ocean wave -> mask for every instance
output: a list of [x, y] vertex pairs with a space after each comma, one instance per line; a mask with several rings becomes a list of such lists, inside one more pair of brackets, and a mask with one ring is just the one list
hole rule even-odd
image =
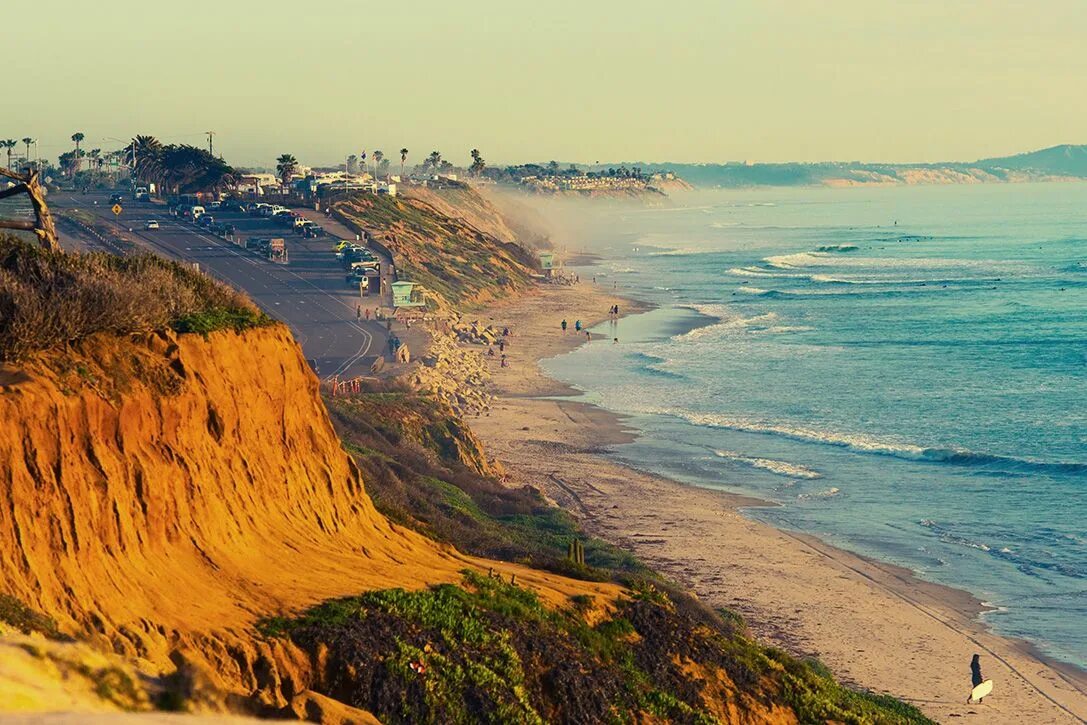
[[688, 256], [707, 254], [713, 253], [714, 250], [687, 247], [687, 248], [666, 249], [650, 252], [647, 256], [655, 257]]
[[734, 452], [722, 450], [713, 450], [714, 455], [720, 458], [740, 463], [751, 467], [769, 471], [776, 474], [790, 478], [808, 480], [812, 480], [822, 478], [822, 474], [806, 467], [778, 460], [745, 456]]
[[776, 325], [768, 327], [752, 329], [749, 331], [753, 334], [767, 335], [784, 334], [800, 332], [808, 332], [816, 329], [810, 326], [798, 325]]
[[798, 495], [796, 499], [800, 500], [822, 498], [828, 498], [836, 496], [841, 493], [839, 488], [835, 487], [832, 487], [826, 490], [812, 493], [803, 493]]
[[810, 279], [811, 275], [804, 273], [786, 273], [768, 270], [759, 267], [749, 266], [750, 267], [731, 268], [727, 270], [727, 273], [736, 276], [767, 278], [777, 278], [786, 279], [790, 278], [805, 279]]
[[[888, 283], [935, 282], [954, 280], [984, 280], [1024, 274], [1038, 269], [1021, 262], [1002, 260], [979, 260], [948, 258], [919, 258], [861, 257], [825, 252], [802, 252], [767, 257], [762, 260], [760, 265], [743, 268], [749, 272], [784, 273], [795, 274], [805, 272], [816, 274], [828, 267], [834, 267], [838, 277], [859, 271], [868, 278], [884, 277]], [[913, 276], [905, 280], [890, 278], [895, 274], [909, 273]], [[935, 272], [942, 275], [930, 280], [926, 272]]]
[[1055, 573], [1066, 577], [1080, 579], [1087, 578], [1087, 569], [1075, 563], [1056, 561], [1051, 558], [1048, 545], [1041, 548], [1042, 556], [1034, 556], [1008, 547], [989, 543], [956, 533], [948, 527], [930, 519], [923, 519], [918, 524], [932, 531], [942, 542], [977, 550], [1012, 564], [1021, 572], [1027, 575], [1037, 577], [1041, 576], [1040, 572]]
[[836, 245], [827, 245], [818, 247], [815, 251], [823, 253], [845, 253], [859, 250], [859, 247], [855, 245], [849, 245], [840, 244]]
[[725, 333], [732, 333], [742, 331], [763, 330], [774, 327], [779, 318], [777, 314], [773, 312], [766, 313], [750, 317], [744, 317], [738, 314], [727, 305], [715, 304], [693, 304], [686, 307], [695, 311], [704, 316], [717, 319], [717, 323], [699, 327], [676, 336], [672, 340], [681, 341], [689, 341], [717, 337]]
[[666, 359], [639, 352], [635, 352], [625, 356], [639, 367], [640, 372], [656, 377], [680, 380], [685, 380], [686, 376], [664, 369], [662, 366], [668, 363]]
[[[918, 276], [904, 277], [895, 274], [895, 270], [866, 270], [862, 276], [844, 271], [833, 274], [812, 272], [784, 271], [780, 268], [768, 269], [756, 266], [728, 268], [727, 273], [733, 276], [761, 279], [776, 280], [781, 279], [807, 281], [815, 283], [837, 285], [880, 285], [887, 286], [966, 285], [989, 284], [999, 278], [992, 276], [965, 276], [961, 275], [947, 276]], [[878, 276], [881, 274], [889, 274], [892, 276]]]
[[726, 417], [722, 415], [666, 410], [648, 410], [642, 412], [680, 417], [696, 425], [778, 436], [800, 441], [841, 447], [860, 453], [884, 455], [911, 461], [944, 464], [997, 471], [1046, 473], [1069, 475], [1087, 475], [1087, 463], [1075, 462], [1046, 461], [976, 452], [965, 449], [949, 447], [928, 447], [862, 434], [850, 434], [800, 426], [787, 425]]

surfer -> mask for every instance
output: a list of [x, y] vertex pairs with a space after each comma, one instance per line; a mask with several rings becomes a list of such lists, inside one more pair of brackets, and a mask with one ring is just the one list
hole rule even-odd
[[974, 654], [971, 663], [971, 679], [973, 687], [967, 701], [967, 705], [975, 702], [981, 703], [985, 697], [991, 693], [993, 688], [993, 682], [984, 678], [981, 671], [979, 654]]

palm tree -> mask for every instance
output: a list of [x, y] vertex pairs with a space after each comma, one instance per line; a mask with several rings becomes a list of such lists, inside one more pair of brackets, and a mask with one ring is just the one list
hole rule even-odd
[[375, 150], [373, 154], [374, 168], [375, 170], [374, 175], [375, 179], [377, 178], [378, 168], [384, 157], [384, 153], [380, 150]]
[[132, 164], [131, 170], [133, 181], [157, 182], [161, 185], [164, 173], [163, 160], [163, 145], [156, 137], [149, 135], [137, 135], [124, 150]]
[[427, 162], [433, 169], [436, 174], [441, 162], [441, 153], [438, 151], [432, 151], [428, 157]]
[[80, 147], [80, 143], [85, 139], [85, 135], [81, 132], [77, 132], [71, 136], [71, 140], [75, 143], [75, 152], [72, 167], [72, 175], [74, 176], [78, 172], [81, 158]]
[[10, 168], [11, 164], [12, 151], [18, 142], [11, 139], [0, 141], [0, 148], [6, 149], [7, 157], [7, 167]]
[[30, 137], [23, 137], [22, 142], [25, 146], [26, 152], [25, 156], [28, 167], [30, 164], [30, 147], [34, 140]]
[[409, 151], [407, 148], [400, 148], [401, 166], [401, 177], [405, 176], [404, 175], [404, 168], [405, 164]]
[[472, 149], [470, 153], [471, 157], [473, 160], [469, 170], [474, 176], [480, 176], [485, 168], [485, 162], [481, 155], [480, 151], [477, 149]]
[[283, 154], [277, 158], [277, 174], [284, 187], [288, 185], [292, 176], [298, 169], [298, 163], [295, 157], [289, 154]]

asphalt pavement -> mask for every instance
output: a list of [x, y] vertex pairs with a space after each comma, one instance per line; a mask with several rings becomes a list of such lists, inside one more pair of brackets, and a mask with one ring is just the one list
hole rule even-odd
[[[321, 379], [367, 375], [375, 358], [387, 354], [387, 337], [384, 324], [357, 318], [357, 306], [377, 308], [378, 299], [359, 296], [358, 289], [345, 283], [345, 274], [332, 249], [336, 238], [304, 239], [270, 220], [237, 212], [210, 211], [217, 222], [235, 224], [238, 236], [283, 237], [286, 241], [288, 263], [277, 263], [182, 220], [175, 219], [164, 205], [125, 199], [120, 216], [112, 214], [108, 193], [74, 194], [63, 192], [51, 195], [50, 204], [60, 209], [81, 209], [92, 213], [106, 222], [131, 231], [126, 235], [153, 251], [176, 260], [196, 264], [203, 271], [247, 293], [266, 313], [288, 325]], [[149, 219], [159, 221], [159, 230], [144, 230]]]

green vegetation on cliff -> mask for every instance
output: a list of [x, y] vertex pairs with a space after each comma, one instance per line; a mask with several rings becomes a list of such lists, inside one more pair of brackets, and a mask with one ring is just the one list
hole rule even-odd
[[[546, 608], [531, 591], [505, 581], [466, 571], [460, 586], [444, 585], [417, 592], [385, 590], [327, 602], [295, 617], [265, 620], [261, 630], [269, 636], [288, 637], [322, 665], [315, 690], [353, 706], [370, 710], [387, 722], [627, 722], [651, 718], [693, 723], [735, 720], [741, 713], [756, 721], [791, 711], [802, 723], [927, 723], [919, 710], [887, 697], [841, 687], [824, 667], [760, 645], [748, 636], [739, 615], [710, 610], [662, 580], [627, 553], [584, 534], [569, 515], [547, 502], [535, 488], [509, 489], [493, 478], [501, 471], [487, 459], [471, 430], [439, 403], [415, 393], [383, 392], [326, 401], [336, 428], [364, 474], [369, 495], [384, 515], [472, 554], [521, 562], [579, 578], [621, 581], [631, 593], [600, 618], [590, 597], [572, 597], [565, 609]], [[566, 558], [568, 544], [576, 539], [585, 544], [585, 566]]]
[[540, 723], [639, 722], [651, 717], [681, 723], [784, 720], [790, 709], [802, 723], [927, 723], [918, 710], [887, 697], [856, 692], [837, 685], [824, 669], [752, 642], [735, 619], [725, 620], [688, 599], [675, 600], [649, 584], [638, 585], [603, 618], [589, 616], [594, 604], [588, 596], [573, 597], [565, 608], [546, 607], [534, 593], [505, 580], [465, 570], [461, 585], [437, 585], [423, 591], [383, 590], [326, 602], [294, 618], [266, 619], [259, 627], [268, 637], [287, 637], [319, 663], [314, 688], [322, 694], [374, 714], [390, 723]]
[[51, 252], [8, 235], [0, 238], [0, 360], [17, 360], [37, 351], [50, 349], [100, 333], [122, 335], [168, 328], [183, 332], [207, 333], [220, 329], [243, 329], [272, 322], [246, 296], [186, 266], [149, 254], [121, 257], [103, 253], [73, 253]]
[[572, 516], [547, 501], [538, 490], [528, 487], [512, 490], [495, 479], [500, 472], [485, 456], [481, 444], [467, 425], [437, 401], [415, 393], [373, 393], [351, 398], [325, 399], [334, 424], [363, 474], [369, 495], [381, 513], [392, 520], [472, 554], [516, 562], [582, 579], [605, 580], [618, 574], [646, 576], [651, 572], [626, 552], [597, 539], [585, 541], [585, 566], [578, 565], [566, 558], [570, 541], [583, 536]]
[[535, 262], [529, 252], [515, 243], [502, 241], [458, 218], [450, 217], [419, 199], [365, 194], [334, 205], [336, 215], [350, 226], [373, 236], [393, 251], [400, 278], [420, 283], [448, 303], [462, 307], [471, 307], [525, 288], [529, 285]]

